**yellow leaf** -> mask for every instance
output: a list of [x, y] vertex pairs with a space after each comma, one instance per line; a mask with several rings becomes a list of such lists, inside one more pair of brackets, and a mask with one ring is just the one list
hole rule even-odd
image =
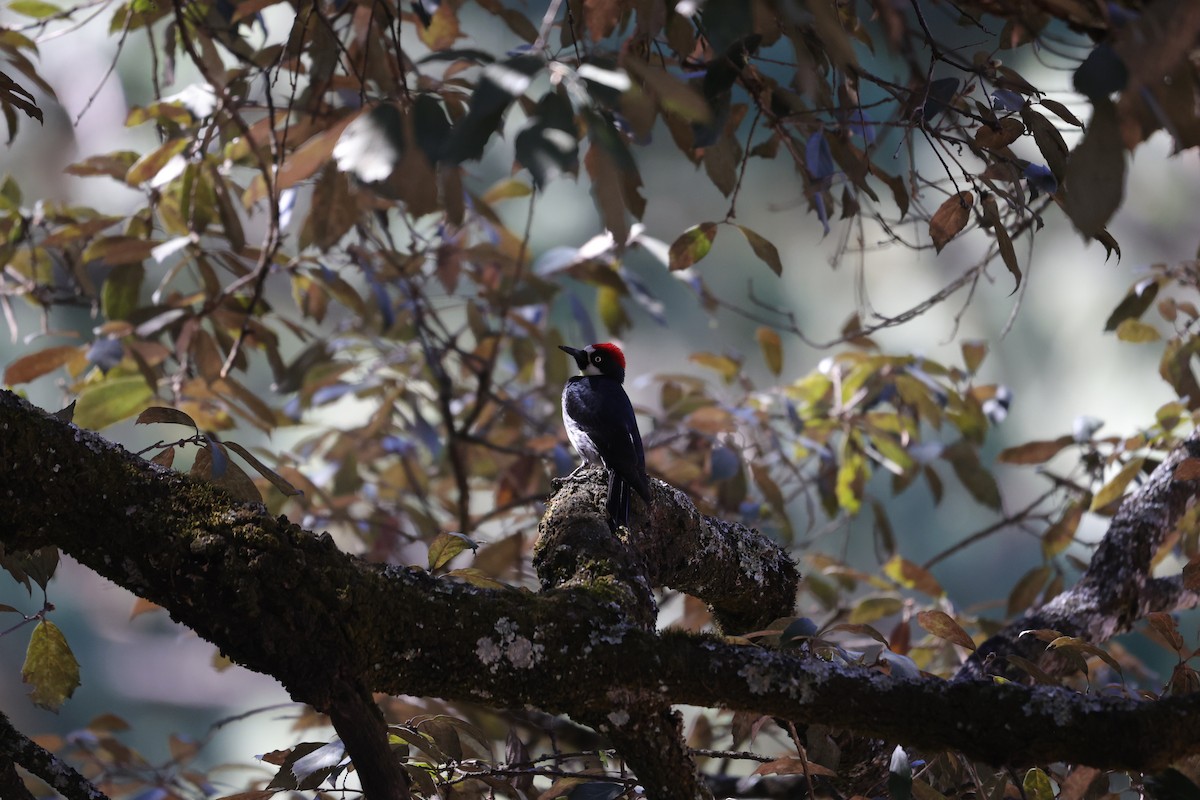
[[728, 356], [704, 352], [691, 354], [688, 359], [693, 362], [717, 371], [728, 384], [740, 373], [741, 363]]
[[436, 51], [452, 47], [456, 39], [460, 37], [460, 28], [453, 6], [448, 3], [441, 3], [430, 18], [429, 26], [418, 26], [418, 38], [431, 50]]
[[669, 249], [669, 268], [673, 271], [686, 269], [704, 258], [710, 251], [717, 232], [717, 224], [712, 222], [705, 222], [688, 229], [677, 238], [671, 245]]
[[79, 666], [63, 634], [55, 624], [42, 619], [35, 628], [31, 636], [22, 670], [22, 680], [34, 686], [30, 696], [35, 705], [56, 712], [80, 684]]
[[1124, 320], [1118, 325], [1116, 330], [1118, 338], [1122, 341], [1133, 343], [1147, 343], [1161, 340], [1161, 335], [1153, 326], [1138, 319], [1129, 318]]
[[1140, 457], [1133, 459], [1096, 493], [1089, 510], [1094, 512], [1098, 512], [1121, 498], [1127, 486], [1141, 470], [1145, 459]]
[[774, 375], [780, 375], [782, 368], [782, 345], [780, 335], [774, 330], [767, 327], [759, 327], [756, 332], [757, 339], [768, 367]]

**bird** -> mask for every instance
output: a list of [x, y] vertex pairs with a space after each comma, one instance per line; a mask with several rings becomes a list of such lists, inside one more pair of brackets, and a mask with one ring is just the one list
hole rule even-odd
[[649, 480], [646, 473], [643, 445], [632, 405], [623, 387], [625, 372], [625, 356], [617, 345], [607, 342], [593, 344], [581, 349], [560, 345], [561, 349], [573, 358], [581, 373], [568, 379], [562, 394], [562, 413], [568, 439], [585, 461], [571, 475], [589, 466], [602, 466], [608, 473], [606, 513], [611, 530], [628, 525], [631, 491], [635, 491], [648, 504], [651, 499]]

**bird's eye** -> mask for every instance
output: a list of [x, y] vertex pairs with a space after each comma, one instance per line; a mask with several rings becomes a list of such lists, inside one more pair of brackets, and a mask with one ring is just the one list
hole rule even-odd
[[602, 360], [601, 356], [597, 354], [593, 356], [593, 359], [594, 363], [599, 364], [603, 361]]

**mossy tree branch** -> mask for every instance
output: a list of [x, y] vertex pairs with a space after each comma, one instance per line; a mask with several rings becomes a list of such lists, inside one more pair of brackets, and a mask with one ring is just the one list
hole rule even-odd
[[[734, 709], [831, 726], [917, 748], [952, 749], [998, 765], [1067, 761], [1100, 767], [1152, 770], [1200, 750], [1200, 695], [1151, 701], [1083, 695], [1054, 688], [904, 678], [698, 635], [659, 631], [630, 615], [624, 592], [570, 581], [537, 594], [485, 589], [429, 575], [421, 569], [367, 563], [338, 551], [330, 539], [231, 500], [218, 490], [145, 462], [98, 437], [49, 417], [8, 392], [0, 392], [0, 541], [8, 551], [55, 545], [86, 566], [159, 605], [240, 664], [277, 677], [296, 698], [327, 711], [361, 689], [477, 702], [499, 707], [533, 707], [582, 719], [604, 716], [615, 725], [627, 719], [613, 711], [643, 701], [652, 714], [675, 703]], [[394, 795], [405, 792], [402, 782], [388, 783], [388, 758], [372, 765], [369, 746], [349, 753]], [[638, 733], [632, 726], [613, 739]]]

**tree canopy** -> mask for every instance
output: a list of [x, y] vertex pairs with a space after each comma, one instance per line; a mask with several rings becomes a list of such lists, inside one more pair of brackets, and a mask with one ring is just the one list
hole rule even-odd
[[[548, 0], [544, 3], [353, 0], [206, 2], [13, 0], [0, 24], [0, 99], [12, 148], [65, 122], [38, 48], [105, 27], [117, 55], [72, 122], [77, 125], [111, 81], [127, 84], [125, 147], [73, 156], [61, 189], [40, 195], [11, 175], [0, 184], [0, 303], [12, 348], [0, 395], [0, 563], [34, 606], [0, 606], [0, 638], [25, 641], [24, 680], [37, 707], [60, 710], [89, 671], [56, 621], [60, 555], [138, 595], [135, 613], [163, 613], [216, 646], [222, 660], [274, 677], [303, 707], [296, 741], [261, 743], [264, 776], [229, 781], [204, 762], [201, 744], [173, 738], [169, 763], [155, 766], [122, 741], [128, 724], [117, 707], [66, 737], [37, 737], [0, 714], [0, 796], [25, 799], [51, 790], [66, 798], [533, 797], [883, 796], [936, 800], [960, 793], [1075, 800], [1134, 790], [1156, 797], [1199, 793], [1196, 644], [1175, 614], [1198, 604], [1200, 542], [1196, 506], [1200, 266], [1189, 256], [1149, 267], [1098, 326], [1149, 352], [1174, 397], [1135, 431], [1104, 436], [1085, 416], [1059, 437], [994, 445], [1012, 393], [984, 376], [994, 342], [1022, 322], [1035, 236], [1068, 227], [1095, 261], [1123, 256], [1109, 225], [1125, 200], [1131, 154], [1156, 135], [1182, 155], [1199, 146], [1200, 5], [1182, 0], [779, 1]], [[604, 521], [604, 476], [575, 467], [558, 414], [560, 391], [573, 366], [556, 347], [625, 336], [651, 345], [630, 359], [654, 494], [615, 535]], [[835, 267], [876, 246], [937, 266], [938, 288], [900, 312], [880, 310], [862, 290], [836, 336], [815, 335], [788, 300], [787, 286], [830, 278], [773, 236], [760, 196], [774, 190], [827, 236]], [[960, 337], [952, 360], [889, 348], [881, 337], [955, 298], [968, 305], [986, 291], [1013, 292], [1014, 317], [990, 339]], [[987, 538], [1031, 534], [1042, 557], [989, 608], [964, 608], [938, 578], [939, 564]], [[896, 497], [931, 507], [963, 498], [990, 516], [933, 557], [917, 557], [896, 530]], [[697, 175], [721, 211], [668, 230], [660, 225]], [[1174, 669], [1159, 681], [1116, 636], [1138, 629], [1167, 649]], [[735, 320], [726, 349], [694, 348], [689, 325]], [[1040, 490], [1023, 496], [998, 478], [995, 461], [1035, 472]], [[1031, 54], [1069, 74], [1072, 102], [1048, 91]], [[850, 555], [849, 530], [869, 530], [870, 564]], [[718, 236], [743, 248], [737, 270], [713, 253]], [[1076, 541], [1082, 522], [1101, 520], [1104, 536], [1089, 549]], [[800, 348], [820, 364], [797, 375], [788, 357]]]

